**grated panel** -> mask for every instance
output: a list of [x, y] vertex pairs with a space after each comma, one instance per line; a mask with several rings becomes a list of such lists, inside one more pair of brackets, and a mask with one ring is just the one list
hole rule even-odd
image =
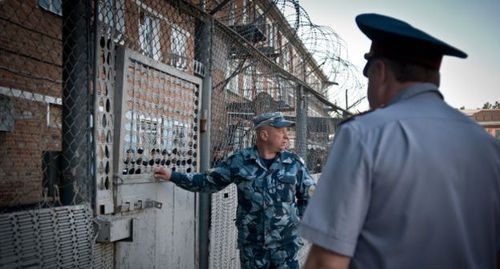
[[88, 205], [69, 206], [13, 212], [0, 215], [0, 255], [0, 268], [91, 268], [93, 244], [92, 212]]
[[237, 230], [235, 225], [235, 221], [237, 204], [237, 190], [236, 185], [232, 184], [223, 190], [213, 194], [212, 195], [211, 225], [210, 234], [210, 247], [209, 268], [213, 269], [226, 268], [236, 269], [240, 268], [239, 256], [239, 252], [237, 248]]

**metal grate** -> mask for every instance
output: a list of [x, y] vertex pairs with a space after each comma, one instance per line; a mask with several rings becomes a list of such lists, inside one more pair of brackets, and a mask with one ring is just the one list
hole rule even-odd
[[210, 236], [210, 250], [211, 256], [209, 262], [209, 268], [227, 268], [236, 269], [240, 268], [239, 252], [238, 251], [236, 242], [237, 236], [237, 230], [234, 224], [234, 219], [236, 214], [237, 196], [237, 189], [235, 185], [231, 185], [222, 190], [212, 195], [211, 225]]
[[120, 105], [120, 113], [115, 114], [122, 117], [119, 125], [119, 143], [118, 170], [122, 179], [141, 177], [145, 174], [151, 174], [155, 166], [164, 166], [176, 171], [191, 173], [196, 171], [198, 163], [199, 120], [198, 115], [200, 100], [199, 79], [179, 72], [171, 67], [158, 63], [152, 64], [143, 56], [124, 50], [119, 57], [124, 57], [123, 74], [119, 75], [123, 83], [117, 88], [118, 105]]
[[0, 215], [0, 255], [0, 268], [90, 268], [92, 264], [93, 242], [92, 213], [90, 205], [71, 206], [21, 211]]
[[94, 247], [93, 266], [93, 268], [98, 269], [108, 269], [113, 268], [114, 260], [114, 244], [112, 243], [96, 243]]

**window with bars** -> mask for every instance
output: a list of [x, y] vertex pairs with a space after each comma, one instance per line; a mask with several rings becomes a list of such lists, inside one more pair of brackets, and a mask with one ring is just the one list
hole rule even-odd
[[254, 71], [254, 66], [250, 66], [244, 74], [243, 81], [243, 96], [248, 99], [252, 99], [252, 90], [253, 86], [252, 83]]
[[150, 14], [142, 11], [140, 15], [139, 36], [139, 40], [141, 52], [145, 55], [157, 61], [161, 60], [160, 32], [160, 24], [158, 19], [154, 17]]
[[43, 9], [53, 13], [57, 15], [62, 16], [62, 0], [38, 0], [38, 5]]
[[171, 44], [170, 43], [172, 56], [171, 65], [182, 70], [186, 70], [188, 65], [186, 56], [187, 52], [188, 42], [189, 33], [183, 29], [175, 25], [172, 25]]
[[237, 124], [232, 124], [228, 126], [228, 135], [230, 143], [229, 144], [233, 150], [237, 150], [252, 146], [252, 139], [249, 134], [249, 129], [244, 127], [242, 123], [235, 123]]
[[260, 93], [261, 92], [265, 92], [263, 80], [264, 80], [264, 76], [261, 75], [259, 71], [256, 71], [254, 75], [255, 86], [256, 90], [256, 95]]
[[284, 70], [290, 71], [290, 60], [291, 62], [290, 54], [290, 50], [288, 46], [286, 45], [285, 45], [282, 50], [282, 66]]
[[226, 85], [226, 89], [237, 94], [237, 95], [241, 94], [239, 92], [238, 86], [239, 74], [232, 74], [236, 71], [237, 63], [234, 61], [229, 61], [227, 66], [226, 73], [226, 78], [230, 80], [228, 82]]
[[249, 18], [249, 1], [247, 0], [243, 0], [242, 13], [242, 19], [241, 23], [243, 24], [247, 23], [247, 22]]
[[58, 128], [62, 128], [62, 105], [56, 104], [48, 104], [47, 109], [47, 126], [49, 127]]
[[236, 16], [235, 12], [236, 8], [236, 3], [233, 1], [229, 3], [229, 13], [228, 17], [229, 17], [228, 21], [228, 25], [235, 25], [236, 20]]
[[269, 46], [274, 49], [276, 48], [277, 42], [277, 28], [275, 24], [269, 24], [268, 30], [268, 34]]
[[105, 24], [107, 33], [110, 37], [112, 35], [115, 41], [123, 44], [123, 36], [125, 32], [125, 14], [124, 10], [125, 8], [124, 4], [124, 0], [102, 0], [98, 2], [99, 8], [99, 12], [98, 17], [99, 21]]

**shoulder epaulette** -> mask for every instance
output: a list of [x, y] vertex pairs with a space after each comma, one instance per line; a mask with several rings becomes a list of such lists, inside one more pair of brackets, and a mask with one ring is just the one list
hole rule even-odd
[[340, 126], [344, 124], [353, 120], [358, 117], [372, 112], [376, 110], [366, 110], [368, 111], [360, 112], [360, 113], [349, 116], [343, 120], [337, 125]]
[[303, 165], [305, 165], [305, 162], [302, 157], [301, 157], [297, 154], [293, 152], [286, 150], [282, 152], [284, 158], [288, 158], [293, 159], [299, 162]]

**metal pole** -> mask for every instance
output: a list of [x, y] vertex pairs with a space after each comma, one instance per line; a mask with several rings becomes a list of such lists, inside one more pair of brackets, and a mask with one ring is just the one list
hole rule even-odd
[[296, 89], [296, 105], [297, 109], [296, 110], [296, 141], [295, 145], [297, 153], [300, 156], [306, 161], [307, 155], [307, 110], [308, 112], [307, 103], [307, 98], [303, 86], [299, 85]]
[[91, 14], [89, 1], [81, 0], [67, 0], [62, 2], [63, 7], [63, 87], [62, 102], [63, 106], [62, 141], [62, 159], [61, 202], [66, 205], [90, 201], [93, 185], [89, 184], [90, 176], [90, 155], [91, 151], [90, 130], [90, 111], [89, 70], [90, 26], [89, 14]]
[[[196, 42], [196, 52], [205, 68], [205, 72], [202, 84], [201, 97], [202, 95], [201, 110], [202, 113], [200, 118], [201, 122], [200, 147], [200, 171], [207, 171], [210, 167], [211, 147], [210, 143], [211, 133], [211, 94], [212, 88], [211, 65], [212, 29], [213, 21], [199, 21]], [[210, 222], [211, 194], [199, 193], [199, 269], [208, 269], [209, 265], [209, 234]]]
[[348, 89], [346, 89], [345, 92], [345, 103], [346, 105], [345, 106], [347, 111], [349, 109], [348, 100]]
[[[303, 158], [307, 162], [307, 114], [308, 110], [307, 103], [306, 90], [304, 85], [299, 84], [296, 90], [296, 146], [297, 154]], [[307, 73], [306, 62], [302, 62], [302, 71], [303, 81], [307, 82]]]

